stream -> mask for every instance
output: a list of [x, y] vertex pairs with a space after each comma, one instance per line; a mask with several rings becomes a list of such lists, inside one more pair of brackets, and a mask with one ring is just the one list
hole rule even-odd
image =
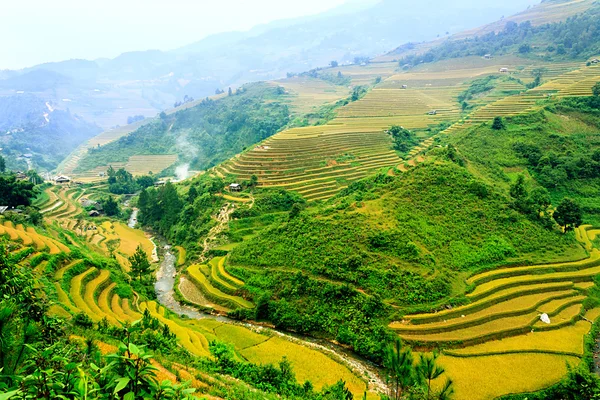
[[221, 322], [245, 327], [259, 333], [264, 330], [269, 329], [273, 334], [297, 344], [325, 353], [335, 360], [343, 364], [360, 377], [367, 377], [369, 382], [369, 389], [384, 393], [387, 387], [378, 373], [376, 366], [353, 355], [341, 347], [328, 342], [319, 343], [314, 339], [285, 333], [258, 325], [237, 321], [224, 316], [217, 316], [201, 312], [194, 308], [180, 303], [175, 297], [174, 287], [177, 275], [176, 264], [176, 256], [170, 252], [170, 245], [164, 245], [162, 261], [156, 275], [155, 291], [159, 303], [176, 314], [185, 316], [191, 319], [214, 319]]

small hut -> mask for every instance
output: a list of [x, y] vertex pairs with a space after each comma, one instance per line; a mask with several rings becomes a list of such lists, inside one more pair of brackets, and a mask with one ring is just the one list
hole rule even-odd
[[231, 183], [229, 186], [229, 190], [233, 192], [238, 192], [242, 190], [242, 188], [240, 184], [236, 183]]

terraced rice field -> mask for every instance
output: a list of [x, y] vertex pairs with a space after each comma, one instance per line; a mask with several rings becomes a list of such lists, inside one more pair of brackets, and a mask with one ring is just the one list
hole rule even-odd
[[[151, 172], [156, 173], [160, 172], [174, 164], [179, 156], [170, 154], [164, 154], [162, 155], [141, 155], [129, 157], [128, 162], [113, 162], [109, 164], [115, 169], [124, 168], [135, 176], [146, 175]], [[88, 183], [101, 181], [107, 179], [102, 174], [106, 172], [109, 166], [105, 165], [83, 172], [71, 172], [71, 176], [75, 179], [79, 181]]]
[[218, 266], [213, 263], [212, 268], [205, 265], [200, 265], [194, 264], [187, 268], [186, 273], [190, 279], [201, 291], [208, 299], [231, 308], [252, 308], [253, 304], [239, 296], [231, 295], [240, 287], [230, 282], [224, 277], [219, 274]]
[[[443, 349], [443, 356], [438, 360], [456, 384], [456, 399], [488, 399], [504, 394], [538, 390], [558, 381], [566, 372], [565, 361], [575, 366], [583, 355], [583, 337], [590, 331], [592, 321], [600, 316], [600, 309], [585, 310], [583, 304], [594, 279], [600, 272], [600, 251], [592, 246], [597, 230], [590, 226], [583, 226], [577, 229], [577, 238], [590, 254], [587, 259], [570, 262], [502, 268], [474, 275], [466, 281], [475, 288], [467, 294], [470, 304], [430, 314], [407, 315], [404, 320], [391, 323], [390, 327], [406, 342], [424, 351], [436, 348]], [[544, 323], [539, 317], [547, 313], [551, 323]], [[528, 374], [535, 363], [545, 368], [535, 368], [536, 374]]]
[[[407, 72], [388, 71], [388, 77], [361, 99], [338, 109], [336, 118], [324, 125], [285, 130], [264, 141], [260, 144], [212, 170], [217, 175], [223, 177], [232, 176], [236, 179], [248, 179], [253, 175], [258, 176], [260, 187], [279, 187], [297, 192], [309, 200], [322, 200], [333, 196], [352, 182], [374, 173], [379, 169], [397, 167], [402, 171], [419, 161], [418, 154], [429, 146], [419, 146], [412, 151], [407, 160], [401, 160], [392, 148], [391, 138], [383, 131], [396, 124], [415, 130], [437, 126], [441, 123], [454, 123], [445, 133], [491, 120], [497, 116], [512, 116], [532, 110], [551, 96], [575, 96], [590, 95], [593, 84], [600, 78], [600, 67], [587, 67], [579, 63], [545, 64], [515, 57], [501, 57], [493, 60], [471, 57], [458, 66], [455, 59], [421, 66]], [[534, 89], [522, 92], [524, 87], [515, 80], [503, 79], [496, 89], [472, 102], [475, 110], [463, 119], [457, 99], [458, 95], [467, 88], [471, 80], [493, 74], [498, 75], [498, 70], [503, 67], [509, 68], [511, 76], [529, 82], [534, 68], [544, 68], [544, 84]], [[342, 71], [352, 71], [358, 76], [360, 72], [371, 77], [375, 66], [341, 67]], [[386, 63], [379, 68], [388, 68]], [[435, 115], [427, 115], [435, 110]]]
[[25, 228], [21, 225], [14, 226], [11, 221], [4, 221], [3, 225], [0, 225], [0, 235], [5, 235], [12, 241], [20, 242], [24, 246], [29, 246], [34, 248], [38, 251], [47, 251], [51, 254], [57, 254], [61, 252], [69, 253], [71, 251], [69, 248], [53, 238], [43, 235], [37, 233], [35, 229], [31, 227]]
[[323, 80], [314, 78], [301, 76], [272, 82], [275, 85], [284, 87], [288, 94], [289, 107], [294, 113], [303, 115], [315, 111], [320, 107], [326, 104], [332, 104], [339, 100], [348, 96], [350, 91], [347, 87], [338, 86]]

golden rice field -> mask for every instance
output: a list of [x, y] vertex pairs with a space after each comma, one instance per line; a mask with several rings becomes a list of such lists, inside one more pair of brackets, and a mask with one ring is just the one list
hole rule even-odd
[[241, 307], [244, 308], [251, 308], [255, 305], [239, 296], [233, 295], [228, 293], [235, 293], [239, 286], [227, 281], [224, 277], [220, 276], [217, 265], [213, 262], [212, 268], [205, 265], [192, 265], [186, 269], [186, 274], [190, 279], [208, 299], [228, 307], [233, 308]]
[[[129, 157], [128, 162], [115, 162], [110, 164], [115, 169], [123, 168], [135, 176], [146, 175], [150, 173], [158, 173], [174, 164], [177, 160], [178, 156], [173, 154], [164, 154], [160, 155], [139, 155]], [[85, 172], [77, 173], [71, 172], [71, 175], [75, 180], [87, 183], [101, 181], [107, 179], [102, 175], [109, 167], [109, 165], [100, 166]]]
[[[323, 200], [331, 197], [354, 181], [374, 173], [378, 170], [396, 167], [401, 171], [417, 163], [419, 153], [427, 149], [431, 143], [415, 148], [409, 155], [407, 160], [401, 160], [392, 148], [391, 138], [383, 131], [396, 124], [415, 130], [421, 130], [444, 123], [453, 124], [444, 133], [448, 133], [479, 123], [489, 121], [498, 116], [509, 116], [531, 111], [550, 96], [575, 96], [590, 95], [593, 84], [600, 76], [600, 67], [587, 67], [579, 63], [562, 63], [546, 64], [511, 56], [487, 60], [477, 57], [455, 60], [448, 60], [424, 65], [402, 72], [391, 70], [389, 62], [339, 68], [344, 74], [374, 78], [376, 69], [386, 78], [359, 100], [338, 109], [336, 118], [321, 126], [312, 126], [285, 130], [267, 139], [255, 147], [214, 168], [213, 172], [220, 177], [234, 176], [238, 179], [249, 179], [253, 174], [259, 178], [259, 185], [265, 187], [278, 187], [297, 192], [309, 200]], [[516, 80], [503, 79], [495, 89], [471, 102], [475, 110], [464, 118], [456, 97], [468, 87], [468, 81], [497, 73], [502, 66], [509, 68], [509, 75], [524, 82], [530, 81], [533, 68], [545, 68], [544, 84], [527, 92]]]
[[[466, 305], [433, 313], [408, 315], [401, 321], [392, 322], [390, 326], [404, 341], [423, 351], [441, 348], [443, 354], [438, 360], [455, 384], [456, 400], [492, 399], [504, 394], [535, 391], [557, 382], [566, 372], [566, 362], [576, 366], [584, 354], [583, 339], [591, 328], [591, 322], [600, 317], [600, 309], [586, 310], [583, 305], [594, 279], [600, 272], [600, 252], [591, 245], [599, 231], [588, 224], [577, 229], [577, 239], [590, 255], [586, 259], [569, 262], [501, 268], [471, 276], [466, 282], [475, 288], [466, 295], [470, 302]], [[551, 323], [540, 321], [541, 314], [548, 314]]]
[[322, 106], [328, 104], [332, 104], [339, 100], [348, 96], [350, 91], [347, 87], [339, 86], [320, 79], [302, 76], [270, 82], [274, 85], [283, 87], [287, 92], [286, 101], [289, 102], [289, 107], [294, 113], [303, 115], [315, 111]]

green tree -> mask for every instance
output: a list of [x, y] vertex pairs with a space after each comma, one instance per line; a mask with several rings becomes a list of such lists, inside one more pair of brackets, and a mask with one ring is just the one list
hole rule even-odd
[[407, 129], [397, 125], [393, 125], [387, 132], [391, 135], [394, 143], [394, 149], [402, 153], [408, 153], [412, 148], [418, 144], [418, 140], [415, 134]]
[[[600, 96], [600, 82], [598, 82], [593, 86], [592, 91], [593, 95], [596, 96]], [[1, 172], [1, 168], [2, 164], [0, 161], [0, 170]]]
[[331, 61], [330, 64], [331, 67], [334, 68], [338, 67], [338, 65], [339, 65], [337, 61]]
[[289, 220], [295, 219], [295, 218], [299, 216], [302, 210], [302, 206], [298, 203], [294, 203], [289, 213]]
[[35, 185], [38, 185], [43, 183], [44, 181], [42, 177], [34, 170], [28, 170], [26, 173], [27, 176], [29, 181]]
[[147, 255], [141, 245], [139, 245], [136, 250], [133, 256], [129, 257], [129, 261], [131, 264], [131, 272], [138, 277], [138, 280], [142, 281], [143, 277], [151, 270], [151, 266], [149, 261]]
[[4, 158], [5, 157], [0, 156], [0, 173], [2, 173], [6, 172], [6, 162]]
[[432, 386], [432, 382], [446, 372], [443, 367], [439, 366], [436, 362], [438, 356], [437, 354], [429, 355], [422, 354], [420, 356], [419, 362], [415, 367], [418, 379], [425, 389], [425, 400], [431, 400], [435, 399], [440, 400], [450, 399], [454, 391], [452, 380], [448, 379], [443, 387], [437, 392]]
[[120, 212], [118, 204], [116, 200], [114, 200], [112, 196], [107, 196], [104, 200], [100, 201], [103, 208], [104, 213], [109, 216], [115, 216], [119, 215]]
[[501, 130], [505, 129], [505, 124], [502, 118], [503, 117], [495, 117], [492, 124], [492, 129], [497, 130]]
[[193, 204], [198, 195], [198, 194], [197, 190], [195, 186], [191, 186], [188, 192], [187, 201], [189, 204]]
[[514, 184], [511, 185], [510, 190], [510, 196], [517, 202], [524, 202], [528, 196], [528, 192], [525, 183], [525, 177], [521, 174], [517, 176], [517, 179]]
[[17, 180], [15, 175], [5, 175], [0, 177], [0, 205], [12, 207], [23, 206], [29, 206], [32, 200], [35, 196], [34, 188], [34, 184], [28, 181]]
[[553, 217], [558, 224], [562, 227], [564, 232], [566, 232], [575, 228], [582, 224], [583, 220], [583, 214], [580, 206], [572, 199], [568, 198], [564, 198], [560, 203], [554, 212]]
[[384, 365], [388, 374], [389, 398], [395, 400], [403, 399], [411, 388], [416, 384], [415, 379], [413, 358], [412, 351], [407, 347], [403, 347], [402, 341], [397, 337], [394, 344], [386, 347], [384, 355]]
[[545, 213], [551, 204], [551, 199], [550, 194], [547, 189], [541, 187], [537, 187], [531, 191], [529, 198], [529, 202], [532, 209], [538, 217]]

